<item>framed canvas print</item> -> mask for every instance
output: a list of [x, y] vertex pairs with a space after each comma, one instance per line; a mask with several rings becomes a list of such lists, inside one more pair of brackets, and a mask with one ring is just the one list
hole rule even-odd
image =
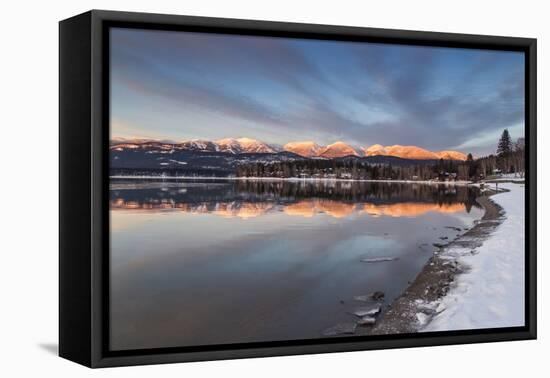
[[60, 22], [60, 356], [88, 366], [97, 367], [528, 339], [536, 338], [536, 134], [536, 40], [531, 39], [102, 11], [92, 11]]

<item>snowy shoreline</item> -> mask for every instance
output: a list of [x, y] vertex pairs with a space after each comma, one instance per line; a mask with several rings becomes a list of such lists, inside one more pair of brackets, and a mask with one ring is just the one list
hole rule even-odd
[[181, 176], [146, 176], [124, 175], [114, 175], [109, 177], [109, 179], [147, 180], [165, 180], [169, 181], [176, 180], [217, 180], [240, 181], [278, 181], [301, 182], [356, 182], [389, 183], [427, 184], [444, 185], [470, 185], [474, 183], [470, 181], [439, 181], [417, 180], [374, 180], [330, 178], [294, 178], [258, 177], [203, 177]]
[[478, 247], [476, 254], [464, 254], [455, 247], [446, 252], [442, 257], [450, 258], [467, 268], [467, 271], [457, 276], [456, 280], [447, 294], [438, 301], [426, 304], [435, 310], [434, 316], [421, 328], [422, 332], [433, 331], [525, 326], [525, 300], [525, 222], [524, 185], [511, 183], [499, 183], [499, 188], [503, 188], [507, 192], [498, 192], [490, 198], [503, 209], [503, 219], [501, 224], [492, 231], [490, 236]]
[[389, 334], [524, 326], [524, 242], [525, 238], [524, 207], [524, 184], [509, 182], [498, 182], [498, 193], [495, 185], [484, 189], [485, 194], [477, 199], [486, 211], [482, 219], [476, 222], [473, 228], [437, 250], [414, 280], [400, 297], [396, 299], [370, 334]]

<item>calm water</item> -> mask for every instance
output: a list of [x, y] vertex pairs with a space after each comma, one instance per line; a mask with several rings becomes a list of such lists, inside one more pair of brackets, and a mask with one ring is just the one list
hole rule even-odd
[[[110, 192], [111, 210], [111, 349], [147, 348], [317, 338], [326, 328], [356, 319], [348, 313], [363, 303], [352, 300], [354, 296], [380, 291], [386, 293], [385, 305], [402, 292], [434, 252], [433, 243], [442, 243], [441, 237], [454, 238], [458, 232], [449, 227], [468, 227], [482, 216], [482, 210], [474, 205], [475, 188], [415, 184], [338, 182], [319, 183], [216, 180], [168, 182], [112, 180]], [[399, 257], [393, 261], [366, 264], [360, 260], [375, 257]]]

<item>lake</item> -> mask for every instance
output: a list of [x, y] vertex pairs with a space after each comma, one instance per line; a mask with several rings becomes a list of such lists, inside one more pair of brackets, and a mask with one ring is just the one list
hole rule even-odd
[[[407, 183], [379, 183], [340, 181], [194, 180], [169, 181], [110, 179], [110, 318], [110, 348], [117, 350], [319, 338], [327, 328], [357, 319], [350, 312], [364, 304], [353, 298], [377, 291], [384, 292], [383, 309], [409, 285], [436, 249], [432, 244], [450, 241], [483, 216], [483, 211], [476, 203], [477, 189], [465, 186]], [[364, 262], [375, 258], [388, 258], [388, 261]]]

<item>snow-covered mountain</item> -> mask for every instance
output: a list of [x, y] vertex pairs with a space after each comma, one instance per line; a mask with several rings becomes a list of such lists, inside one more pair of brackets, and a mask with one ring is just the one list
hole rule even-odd
[[438, 159], [438, 155], [433, 152], [416, 146], [409, 146], [393, 145], [386, 148], [388, 155], [393, 156], [404, 158], [413, 159], [423, 160]]
[[207, 140], [194, 139], [192, 140], [184, 141], [175, 145], [179, 149], [194, 150], [201, 151], [218, 151], [219, 148], [217, 144]]
[[436, 153], [440, 159], [449, 160], [459, 160], [463, 161], [467, 160], [467, 156], [463, 153], [456, 151], [444, 150], [446, 151], [442, 151], [436, 152]]
[[276, 153], [284, 150], [280, 147], [275, 145], [271, 145], [251, 138], [228, 138], [212, 141], [201, 139], [197, 139], [185, 140], [180, 142], [158, 141], [139, 139], [132, 140], [120, 138], [113, 138], [110, 142], [110, 146], [111, 150], [120, 151], [124, 149], [142, 149], [183, 150], [197, 151], [216, 152], [226, 152], [234, 154], [249, 153]]
[[157, 141], [153, 141], [149, 140], [139, 141], [133, 140], [115, 141], [111, 140], [110, 145], [110, 150], [113, 151], [136, 150], [149, 150], [153, 149], [161, 151], [167, 151], [179, 148], [176, 144]]
[[319, 155], [321, 157], [329, 158], [333, 158], [349, 156], [360, 156], [358, 152], [353, 148], [347, 144], [341, 141], [334, 142], [336, 143], [328, 145], [320, 150]]
[[376, 144], [367, 148], [363, 148], [364, 156], [392, 156], [406, 159], [423, 160], [437, 160], [441, 159], [450, 160], [466, 160], [466, 155], [456, 151], [445, 151], [433, 152], [417, 146], [404, 146], [400, 145], [386, 146]]
[[226, 139], [221, 139], [214, 142], [218, 145], [218, 150], [222, 152], [228, 152], [234, 154], [240, 153], [242, 152], [242, 148], [239, 142], [234, 138], [224, 138]]
[[377, 156], [382, 157], [386, 156], [414, 160], [456, 160], [465, 161], [467, 156], [461, 152], [447, 150], [434, 152], [417, 146], [408, 146], [398, 145], [386, 146], [375, 144], [358, 150], [343, 141], [338, 141], [323, 147], [312, 141], [302, 141], [290, 142], [281, 147], [254, 139], [243, 137], [239, 138], [225, 138], [214, 141], [195, 139], [179, 142], [144, 140], [113, 139], [110, 143], [111, 151], [138, 150], [161, 151], [165, 153], [172, 151], [223, 152], [235, 155], [240, 154], [274, 154], [285, 151], [307, 158], [319, 157], [326, 158], [339, 158], [348, 156], [363, 157]]
[[284, 145], [283, 148], [286, 151], [292, 152], [305, 157], [317, 157], [323, 148], [319, 145], [312, 141], [301, 141], [299, 142], [291, 142]]
[[362, 149], [364, 156], [383, 156], [388, 154], [385, 147], [379, 144], [375, 144], [367, 148], [362, 148]]
[[277, 147], [254, 139], [248, 138], [224, 138], [226, 139], [221, 139], [214, 142], [218, 147], [218, 151], [231, 153], [235, 154], [244, 153], [275, 153], [281, 151]]

